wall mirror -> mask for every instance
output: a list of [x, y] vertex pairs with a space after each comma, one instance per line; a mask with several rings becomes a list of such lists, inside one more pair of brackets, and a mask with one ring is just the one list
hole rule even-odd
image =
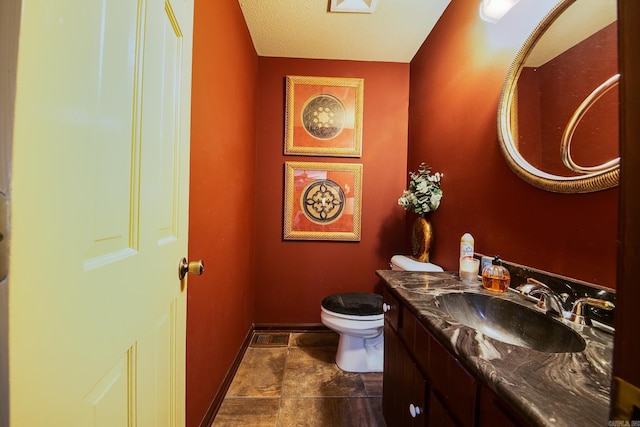
[[511, 169], [522, 179], [539, 188], [560, 193], [585, 193], [615, 187], [619, 182], [618, 90], [617, 29], [617, 0], [561, 0], [536, 28], [518, 53], [505, 80], [498, 109], [498, 131], [502, 152]]

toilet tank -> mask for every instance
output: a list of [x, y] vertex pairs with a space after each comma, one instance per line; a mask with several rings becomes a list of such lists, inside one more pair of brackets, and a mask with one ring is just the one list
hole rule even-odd
[[402, 255], [396, 255], [391, 258], [390, 265], [392, 270], [416, 271], [427, 272], [440, 272], [444, 271], [440, 266], [430, 263], [419, 262], [406, 256]]

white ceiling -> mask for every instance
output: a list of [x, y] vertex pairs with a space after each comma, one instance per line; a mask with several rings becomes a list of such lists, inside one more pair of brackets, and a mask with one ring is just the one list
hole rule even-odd
[[406, 63], [410, 62], [448, 5], [451, 0], [379, 0], [375, 13], [329, 13], [329, 0], [238, 0], [258, 55], [265, 57], [276, 57], [394, 62]]

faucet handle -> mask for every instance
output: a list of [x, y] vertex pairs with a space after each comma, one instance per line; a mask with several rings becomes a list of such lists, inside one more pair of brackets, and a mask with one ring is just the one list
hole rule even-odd
[[521, 295], [529, 296], [532, 292], [541, 288], [548, 289], [547, 285], [535, 279], [531, 278], [527, 278], [527, 282], [516, 287], [516, 289]]
[[585, 306], [589, 305], [598, 308], [607, 310], [611, 310], [615, 308], [615, 304], [609, 301], [593, 298], [588, 297], [579, 298], [574, 304], [572, 311], [569, 317], [569, 320], [578, 324], [591, 326], [591, 320], [586, 314]]

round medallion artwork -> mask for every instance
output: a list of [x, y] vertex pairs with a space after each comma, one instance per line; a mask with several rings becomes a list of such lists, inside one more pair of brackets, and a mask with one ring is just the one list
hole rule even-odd
[[320, 139], [330, 139], [336, 137], [344, 128], [346, 113], [345, 108], [339, 99], [334, 96], [326, 94], [318, 94], [308, 100], [302, 110], [302, 123], [306, 131], [313, 137]]
[[345, 201], [345, 195], [341, 187], [333, 181], [329, 180], [316, 180], [308, 185], [304, 190], [301, 197], [301, 205], [303, 213], [310, 221], [320, 224], [329, 224], [339, 219], [343, 212]]

